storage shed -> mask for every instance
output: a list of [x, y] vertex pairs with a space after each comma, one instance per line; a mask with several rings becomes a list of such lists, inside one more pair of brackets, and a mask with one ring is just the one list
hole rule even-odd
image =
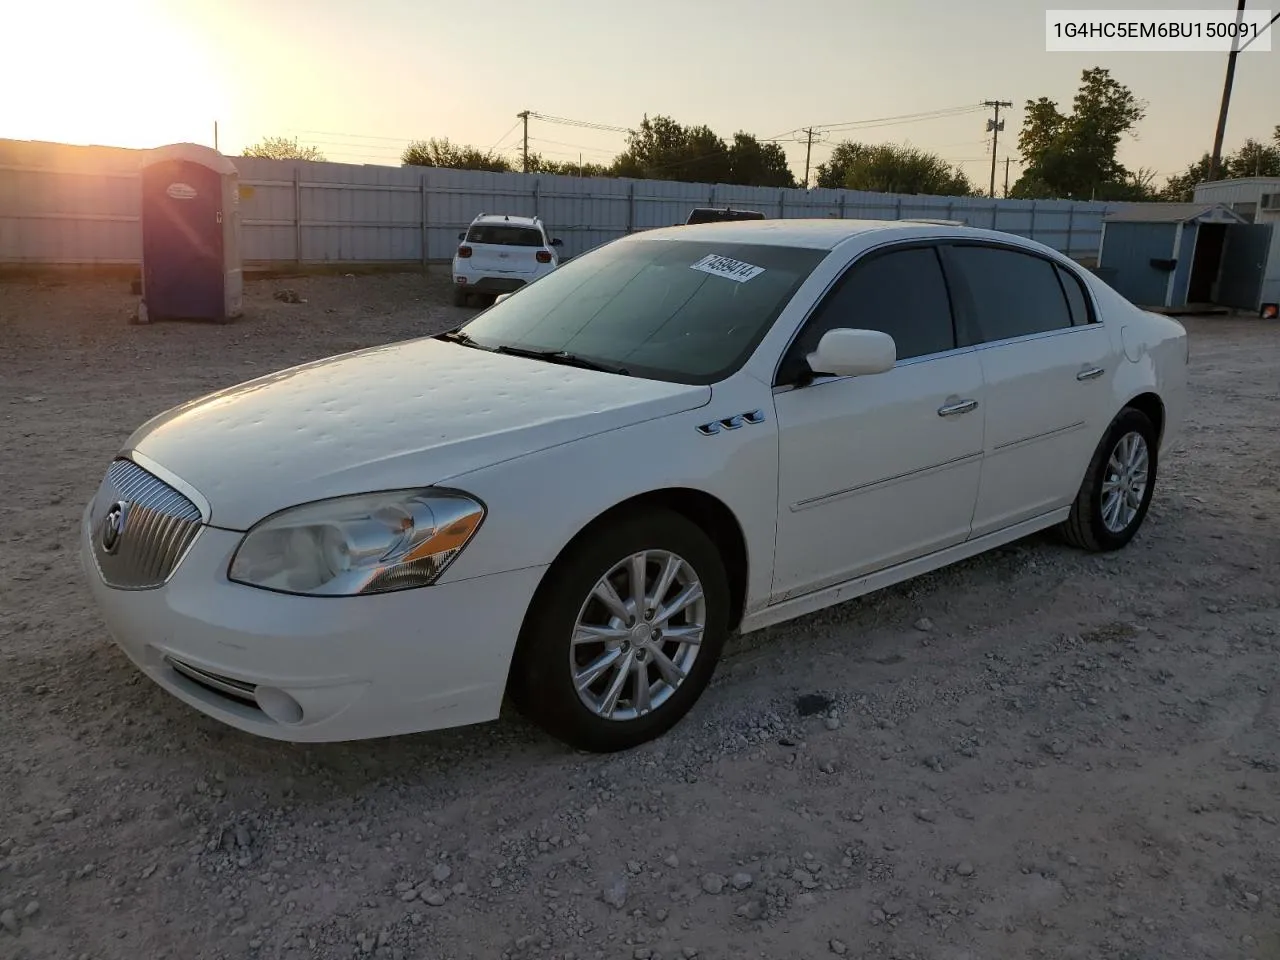
[[[1256, 308], [1263, 267], [1271, 241], [1271, 225], [1253, 225], [1222, 203], [1149, 203], [1130, 206], [1104, 217], [1098, 259], [1098, 273], [1131, 302], [1145, 307], [1180, 308], [1190, 304], [1216, 304], [1245, 307], [1246, 299]], [[1251, 283], [1254, 262], [1258, 267], [1257, 283]]]

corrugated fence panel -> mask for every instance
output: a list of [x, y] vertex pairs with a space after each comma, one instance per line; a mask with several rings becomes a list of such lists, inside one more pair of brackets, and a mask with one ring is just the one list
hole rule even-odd
[[[247, 262], [421, 262], [426, 259], [448, 260], [456, 248], [459, 235], [480, 212], [542, 217], [569, 257], [631, 232], [683, 223], [692, 207], [710, 205], [759, 210], [767, 216], [863, 219], [949, 219], [1026, 236], [1080, 258], [1097, 254], [1103, 215], [1125, 204], [934, 197], [833, 190], [808, 190], [588, 178], [232, 157], [240, 173], [244, 257]], [[137, 262], [140, 256], [139, 179], [143, 151], [0, 140], [0, 262]]]

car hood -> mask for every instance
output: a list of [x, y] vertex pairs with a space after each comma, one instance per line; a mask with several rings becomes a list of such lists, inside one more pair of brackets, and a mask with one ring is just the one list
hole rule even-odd
[[180, 405], [148, 421], [128, 439], [125, 449], [191, 485], [208, 501], [210, 524], [240, 531], [279, 509], [318, 499], [377, 490], [445, 483], [455, 476], [584, 437], [700, 407], [709, 401], [711, 388], [621, 376], [484, 351], [428, 338], [367, 349], [283, 370]]

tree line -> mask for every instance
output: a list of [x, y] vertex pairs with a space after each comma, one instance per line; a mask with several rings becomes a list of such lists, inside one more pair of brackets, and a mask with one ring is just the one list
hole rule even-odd
[[[1135, 135], [1148, 106], [1102, 67], [1083, 70], [1079, 87], [1068, 109], [1046, 96], [1026, 101], [1017, 146], [1023, 170], [1007, 194], [1013, 198], [1115, 201], [1191, 200], [1195, 185], [1209, 178], [1209, 153], [1157, 186], [1155, 172], [1147, 168], [1127, 169], [1117, 157], [1123, 139]], [[529, 172], [575, 176], [628, 178], [786, 188], [799, 186], [781, 145], [740, 130], [727, 141], [705, 125], [685, 125], [662, 115], [645, 118], [627, 136], [625, 149], [610, 162], [577, 164], [549, 159], [535, 152], [528, 155]], [[816, 187], [878, 192], [968, 197], [983, 195], [961, 169], [932, 152], [903, 144], [869, 144], [847, 140], [835, 145], [828, 160], [816, 167]], [[501, 155], [439, 137], [408, 143], [401, 156], [401, 165], [512, 172], [524, 167]], [[1277, 124], [1269, 142], [1251, 138], [1222, 160], [1220, 177], [1280, 176], [1280, 128]], [[269, 137], [247, 149], [244, 155], [279, 159], [324, 160], [322, 151], [283, 137]]]

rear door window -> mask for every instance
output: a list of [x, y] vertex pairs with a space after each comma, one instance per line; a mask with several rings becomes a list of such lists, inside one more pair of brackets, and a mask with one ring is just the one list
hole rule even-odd
[[545, 245], [542, 233], [538, 228], [501, 224], [479, 224], [471, 227], [467, 237], [467, 243], [522, 247], [541, 247]]
[[1088, 299], [1081, 281], [1073, 272], [1059, 265], [1055, 266], [1067, 298], [1073, 325], [1080, 326], [1086, 325], [1091, 322], [1091, 316]]
[[947, 250], [947, 265], [954, 268], [967, 293], [974, 314], [972, 319], [977, 328], [970, 335], [978, 342], [992, 342], [1069, 328], [1073, 325], [1071, 312], [1054, 264], [1046, 258], [1004, 247], [958, 244]]

